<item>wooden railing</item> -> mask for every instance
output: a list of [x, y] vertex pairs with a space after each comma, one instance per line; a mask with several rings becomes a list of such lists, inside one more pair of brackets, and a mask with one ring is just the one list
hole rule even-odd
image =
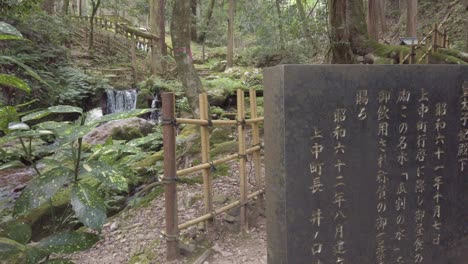
[[[162, 93], [163, 117], [164, 171], [163, 182], [165, 186], [166, 229], [167, 259], [171, 260], [178, 257], [178, 243], [179, 231], [214, 217], [235, 207], [240, 207], [240, 224], [242, 229], [246, 228], [247, 202], [264, 192], [261, 171], [261, 147], [259, 125], [265, 118], [257, 116], [256, 93], [252, 88], [249, 92], [250, 102], [250, 118], [246, 120], [244, 90], [237, 90], [237, 120], [210, 120], [209, 113], [207, 94], [199, 95], [200, 119], [184, 119], [175, 117], [175, 98], [173, 93]], [[178, 223], [177, 192], [177, 177], [202, 171], [203, 178], [204, 215], [182, 224]], [[212, 184], [211, 170], [216, 166], [237, 159], [239, 163], [239, 175], [240, 185], [239, 200], [217, 209], [213, 209], [212, 194], [213, 189]], [[176, 154], [175, 150], [176, 138], [176, 128], [177, 124], [194, 124], [200, 126], [201, 144], [202, 164], [176, 171]], [[210, 160], [210, 148], [209, 135], [211, 126], [237, 126], [238, 134], [238, 153], [215, 160]], [[248, 195], [246, 167], [247, 155], [252, 155], [256, 184], [253, 192]], [[246, 135], [245, 130], [246, 126], [251, 126], [252, 132], [252, 146], [246, 149]]]
[[[450, 48], [450, 42], [448, 34], [446, 29], [441, 30], [442, 25], [447, 20], [444, 20], [440, 25], [434, 24], [433, 28], [426, 34], [424, 38], [415, 45], [413, 42], [410, 46], [410, 51], [404, 58], [402, 53], [400, 53], [400, 64], [404, 64], [407, 60], [409, 64], [418, 64], [425, 60], [428, 65], [429, 61], [429, 57], [432, 52], [437, 52], [438, 48]], [[417, 59], [416, 54], [416, 50], [423, 50], [424, 53]]]

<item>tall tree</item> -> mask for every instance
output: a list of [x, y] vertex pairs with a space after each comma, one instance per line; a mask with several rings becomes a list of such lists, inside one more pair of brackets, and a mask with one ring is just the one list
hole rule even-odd
[[275, 0], [275, 4], [278, 17], [278, 22], [279, 38], [279, 42], [281, 51], [285, 51], [284, 31], [283, 26], [283, 19], [281, 5], [281, 0]]
[[65, 0], [63, 1], [62, 12], [63, 14], [68, 15], [69, 10], [69, 6], [70, 0]]
[[41, 6], [44, 11], [50, 15], [54, 14], [55, 4], [55, 0], [44, 0], [44, 1]]
[[197, 40], [198, 42], [198, 34], [197, 25], [197, 21], [198, 11], [197, 13], [198, 7], [198, 1], [196, 0], [191, 0], [191, 8], [192, 16], [191, 33], [190, 31], [191, 36], [191, 40], [196, 42]]
[[354, 54], [361, 54], [363, 55], [368, 53], [372, 50], [368, 45], [367, 29], [366, 22], [362, 0], [329, 0], [329, 9], [330, 35], [332, 58], [332, 63], [343, 64], [350, 64], [355, 62]]
[[234, 26], [235, 6], [235, 0], [229, 0], [228, 3], [228, 23], [227, 44], [227, 61], [226, 68], [230, 68], [233, 66], [234, 54]]
[[313, 44], [313, 40], [307, 15], [304, 7], [303, 0], [296, 0], [296, 5], [298, 9], [304, 33], [305, 36], [309, 45], [311, 45]]
[[407, 0], [407, 20], [406, 31], [407, 37], [417, 37], [417, 16], [418, 12], [417, 8], [418, 4], [418, 0]]
[[203, 92], [201, 81], [192, 62], [192, 54], [190, 46], [191, 9], [190, 0], [180, 0], [174, 1], [173, 8], [171, 26], [171, 36], [179, 78], [183, 84], [186, 97], [188, 98], [189, 104], [192, 110], [193, 114], [197, 116], [199, 114], [198, 95]]
[[159, 36], [159, 42], [153, 44], [151, 61], [152, 69], [154, 75], [159, 74], [163, 74], [166, 70], [165, 56], [167, 56], [167, 47], [165, 41], [165, 0], [150, 0], [150, 32], [154, 35]]
[[91, 2], [92, 9], [90, 19], [90, 30], [89, 41], [89, 45], [88, 49], [91, 51], [93, 50], [94, 40], [94, 19], [100, 6], [101, 2], [101, 0], [90, 0]]
[[368, 0], [368, 21], [367, 19], [368, 31], [369, 37], [375, 40], [378, 40], [379, 36], [379, 32], [384, 32], [385, 28], [385, 23], [384, 4], [384, 0]]

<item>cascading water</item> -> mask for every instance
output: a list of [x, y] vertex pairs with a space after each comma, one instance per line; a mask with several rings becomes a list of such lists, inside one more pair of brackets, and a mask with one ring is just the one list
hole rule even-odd
[[108, 114], [127, 111], [131, 110], [136, 109], [137, 97], [138, 93], [137, 93], [136, 89], [126, 90], [113, 90], [109, 89], [111, 90], [106, 90], [107, 101], [106, 106], [106, 114]]

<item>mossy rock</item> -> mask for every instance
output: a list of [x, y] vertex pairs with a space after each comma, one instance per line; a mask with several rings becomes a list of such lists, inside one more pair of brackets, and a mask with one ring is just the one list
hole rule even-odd
[[374, 62], [374, 64], [384, 65], [385, 64], [392, 64], [393, 59], [389, 58], [387, 58], [377, 57]]
[[162, 168], [162, 163], [164, 159], [164, 154], [163, 150], [161, 150], [149, 156], [148, 156], [144, 159], [134, 165], [133, 168], [137, 173], [141, 174], [145, 174], [147, 173], [149, 168], [159, 167]]
[[233, 141], [228, 141], [214, 145], [210, 153], [212, 158], [214, 158], [218, 156], [226, 154], [230, 154], [234, 153], [238, 151], [238, 142], [235, 140], [231, 140]]
[[210, 134], [210, 143], [213, 145], [219, 144], [224, 142], [229, 141], [233, 139], [232, 130], [232, 128], [227, 126], [222, 126], [224, 127], [217, 127], [212, 130]]
[[[144, 136], [142, 130], [141, 132], [138, 128], [125, 126], [126, 127], [114, 127], [111, 132], [110, 136], [115, 140], [123, 140], [128, 141], [133, 139], [140, 138]], [[148, 131], [143, 131], [146, 132]]]
[[206, 90], [210, 104], [214, 106], [223, 106], [229, 96], [234, 95], [237, 89], [245, 89], [245, 85], [243, 85], [241, 81], [228, 78], [218, 78], [211, 80], [204, 80], [203, 84]]
[[182, 129], [181, 133], [177, 136], [176, 140], [177, 148], [177, 152], [179, 153], [192, 155], [199, 154], [201, 150], [201, 141], [199, 127], [195, 125], [187, 125]]
[[152, 260], [149, 256], [144, 253], [140, 253], [142, 254], [135, 255], [129, 260], [128, 264], [150, 264]]

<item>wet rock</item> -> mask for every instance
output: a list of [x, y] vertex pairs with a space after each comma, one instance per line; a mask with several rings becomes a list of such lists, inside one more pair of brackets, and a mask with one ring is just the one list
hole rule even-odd
[[131, 130], [140, 132], [142, 136], [149, 134], [153, 128], [154, 124], [144, 119], [136, 117], [131, 118], [113, 121], [104, 124], [94, 129], [83, 138], [84, 142], [88, 144], [102, 144], [111, 136], [119, 131], [119, 130], [123, 132]]

